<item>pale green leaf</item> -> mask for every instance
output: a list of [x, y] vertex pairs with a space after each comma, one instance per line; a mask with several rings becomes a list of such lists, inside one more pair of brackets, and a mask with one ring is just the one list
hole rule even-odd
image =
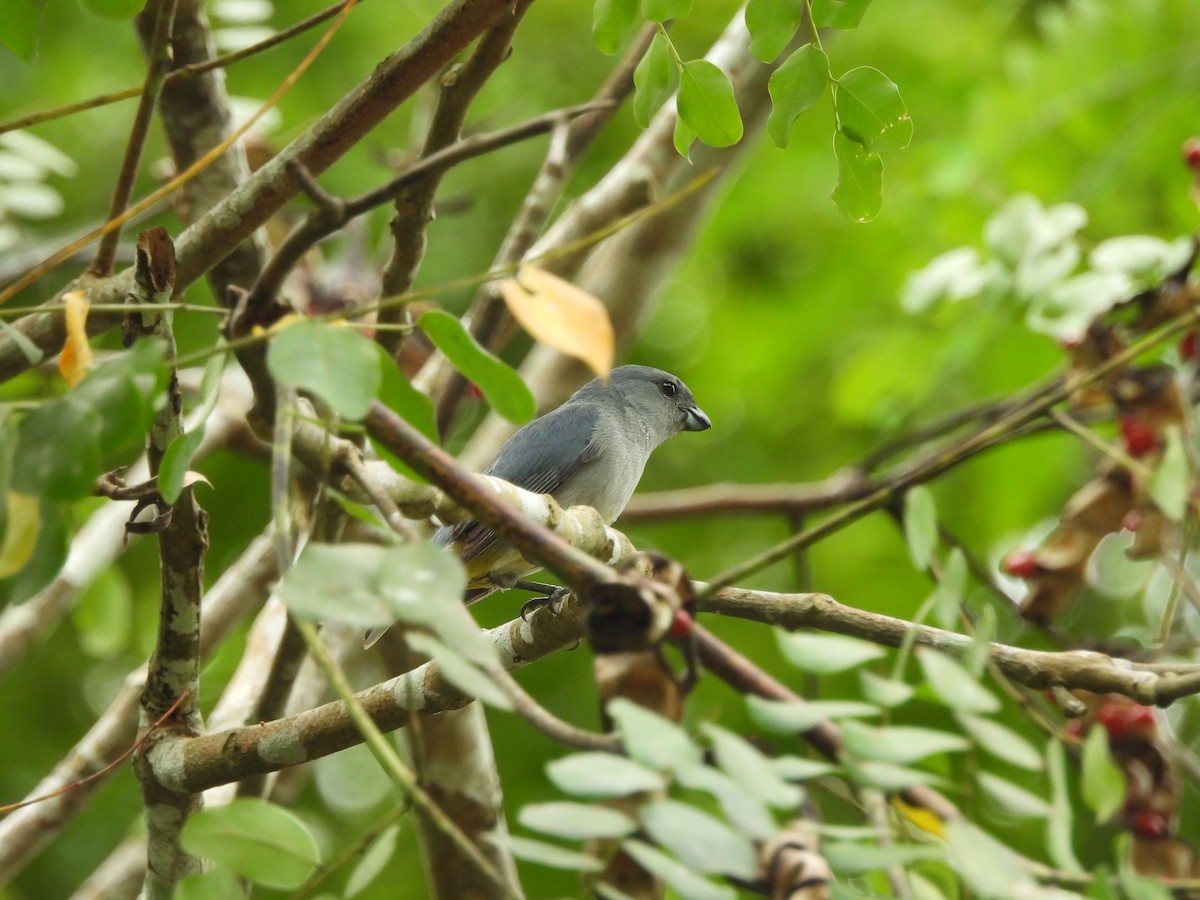
[[568, 840], [610, 839], [625, 837], [637, 830], [637, 823], [623, 812], [602, 806], [563, 801], [524, 805], [518, 815], [518, 822], [528, 828]]
[[625, 752], [633, 759], [658, 770], [673, 770], [678, 767], [701, 762], [703, 752], [679, 725], [623, 697], [619, 697], [609, 702], [607, 710], [621, 735]]
[[638, 0], [596, 0], [594, 6], [592, 31], [596, 46], [605, 54], [611, 55], [617, 52], [625, 35], [638, 12]]
[[1049, 803], [1021, 787], [984, 771], [977, 776], [977, 783], [989, 797], [1008, 814], [1020, 818], [1046, 818], [1053, 812]]
[[917, 569], [923, 571], [928, 568], [938, 541], [938, 525], [936, 508], [931, 491], [922, 484], [907, 490], [904, 499], [904, 532], [910, 555]]
[[1043, 767], [1043, 761], [1040, 753], [1030, 742], [1008, 727], [991, 719], [960, 711], [956, 714], [958, 721], [976, 744], [983, 752], [1016, 766], [1031, 771], [1040, 771]]
[[777, 639], [783, 654], [792, 665], [804, 671], [820, 674], [829, 674], [854, 668], [883, 656], [885, 652], [876, 645], [856, 638], [827, 634], [801, 632], [793, 634], [779, 633]]
[[833, 28], [845, 30], [857, 28], [872, 0], [812, 0], [812, 15], [814, 24], [821, 28]]
[[874, 717], [880, 714], [879, 708], [871, 704], [855, 701], [815, 701], [798, 703], [767, 700], [753, 695], [747, 695], [747, 706], [753, 720], [765, 730], [782, 734], [803, 732], [823, 722], [845, 718]]
[[1113, 758], [1109, 745], [1108, 733], [1105, 728], [1094, 724], [1090, 729], [1083, 743], [1081, 755], [1081, 792], [1084, 800], [1095, 813], [1098, 824], [1106, 822], [1121, 808], [1126, 796], [1126, 777]]
[[622, 849], [643, 868], [662, 879], [666, 884], [688, 900], [734, 900], [736, 895], [732, 889], [715, 883], [696, 874], [689, 868], [683, 865], [646, 843], [634, 840], [628, 840], [622, 843]]
[[999, 710], [999, 701], [966, 669], [956, 660], [939, 651], [921, 647], [916, 654], [926, 681], [937, 696], [945, 705], [959, 711], [990, 713]]
[[591, 873], [601, 871], [604, 864], [594, 856], [540, 841], [511, 835], [498, 836], [494, 833], [488, 838], [509, 852], [518, 859], [544, 866], [582, 873]]
[[267, 365], [272, 375], [280, 384], [312, 393], [343, 418], [356, 421], [365, 417], [380, 387], [381, 371], [374, 343], [361, 334], [351, 329], [317, 321], [300, 319], [279, 331], [273, 338], [268, 348]]
[[646, 791], [661, 790], [665, 785], [664, 779], [658, 772], [632, 760], [619, 756], [598, 752], [580, 752], [548, 763], [546, 769], [551, 781], [564, 792], [577, 796], [596, 797], [618, 797]]
[[320, 860], [317, 844], [309, 830], [295, 814], [278, 805], [257, 798], [239, 798], [226, 805], [206, 808], [193, 815], [184, 825], [181, 836], [182, 845], [188, 852], [217, 862], [244, 878], [267, 887], [289, 889], [297, 887], [312, 874]]
[[343, 893], [344, 897], [351, 898], [364, 891], [384, 869], [395, 853], [399, 832], [399, 825], [392, 825], [379, 834], [367, 849], [349, 875]]
[[695, 871], [711, 875], [722, 874], [747, 879], [755, 878], [757, 867], [755, 850], [749, 839], [712, 816], [688, 804], [669, 799], [655, 800], [642, 807], [640, 813], [642, 824], [646, 832], [659, 845], [672, 852], [685, 864]]
[[1167, 518], [1174, 522], [1181, 522], [1187, 512], [1190, 495], [1190, 470], [1181, 430], [1177, 425], [1170, 425], [1165, 430], [1165, 446], [1162, 457], [1151, 476], [1149, 488], [1152, 499]]

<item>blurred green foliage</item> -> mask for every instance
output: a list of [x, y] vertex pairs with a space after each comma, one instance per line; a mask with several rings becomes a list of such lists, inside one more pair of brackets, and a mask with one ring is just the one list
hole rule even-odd
[[[919, 316], [906, 315], [897, 302], [907, 276], [947, 249], [981, 243], [982, 224], [1011, 195], [1029, 192], [1047, 206], [1070, 200], [1086, 209], [1085, 244], [1128, 233], [1171, 238], [1194, 230], [1197, 216], [1178, 148], [1195, 130], [1200, 20], [1191, 1], [875, 0], [859, 28], [825, 41], [834, 77], [858, 66], [879, 67], [898, 85], [915, 127], [910, 147], [885, 156], [883, 212], [865, 227], [845, 220], [829, 199], [836, 177], [829, 93], [799, 119], [785, 150], [763, 139], [727, 186], [692, 251], [665, 287], [629, 360], [663, 367], [683, 376], [715, 424], [712, 433], [664, 445], [650, 464], [641, 491], [726, 482], [800, 482], [824, 477], [923, 421], [1038, 381], [1064, 359], [1054, 341], [1026, 329], [1019, 311], [1006, 306], [962, 303]], [[80, 736], [152, 645], [158, 570], [150, 542], [143, 541], [84, 599], [75, 617], [8, 674], [0, 690], [0, 803], [21, 797]], [[1088, 457], [1072, 438], [1054, 434], [991, 451], [932, 486], [941, 521], [984, 558], [1010, 548], [1024, 531], [1054, 514], [1088, 471]], [[98, 19], [67, 0], [46, 7], [38, 56], [28, 63], [0, 49], [0, 115], [7, 118], [135, 83], [143, 76], [137, 44], [128, 23]], [[535, 3], [516, 37], [514, 54], [484, 89], [471, 120], [485, 129], [588, 98], [612, 64], [593, 44], [589, 11], [562, 0]], [[540, 160], [540, 143], [513, 147], [451, 172], [440, 195], [453, 208], [432, 224], [419, 288], [485, 269]], [[778, 564], [746, 585], [785, 591], [806, 585], [872, 611], [911, 618], [931, 587], [912, 567], [902, 532], [878, 514], [822, 542], [808, 555], [802, 584], [795, 565]], [[427, 0], [398, 5], [375, 0], [355, 10], [334, 42], [280, 104], [280, 123], [267, 140], [277, 147], [306, 127], [433, 15], [442, 4]], [[41, 125], [33, 131], [77, 160], [79, 175], [48, 177], [67, 202], [63, 216], [23, 227], [43, 250], [98, 222], [124, 145], [133, 101]], [[134, 779], [124, 771], [1, 898], [65, 897], [125, 835], [140, 810]], [[662, 549], [704, 579], [780, 539], [795, 525], [778, 518], [725, 518], [628, 528], [636, 546]], [[199, 489], [212, 518], [207, 572], [214, 578], [267, 522], [267, 467], [224, 451], [201, 466], [214, 489]], [[387, 177], [381, 157], [417, 146], [432, 98], [423, 92], [320, 179], [332, 193], [364, 191]], [[491, 713], [508, 808], [557, 798], [543, 771], [559, 749], [511, 715]], [[592, 726], [598, 721], [588, 656], [584, 650], [547, 659], [517, 676], [552, 712]], [[315, 829], [326, 856], [376, 819], [387, 802], [330, 808], [320, 801], [321, 775], [295, 808]], [[238, 96], [263, 99], [301, 58], [306, 38], [231, 69], [228, 86]], [[784, 665], [770, 631], [740, 621], [716, 622], [721, 637], [800, 688], [805, 680]], [[362, 897], [423, 896], [413, 835], [403, 824], [391, 870]], [[739, 698], [706, 680], [689, 705], [697, 719], [717, 719], [740, 734], [758, 734]], [[570, 189], [577, 195], [601, 176], [638, 130], [626, 108], [595, 147]], [[735, 7], [726, 2], [699, 5], [671, 36], [686, 54], [700, 55]], [[989, 810], [988, 824], [1017, 849], [1040, 857], [1043, 835]], [[182, 351], [212, 344], [216, 316], [176, 315]], [[236, 639], [206, 668], [202, 701], [209, 709], [238, 657]], [[572, 875], [527, 868], [529, 897], [575, 891]], [[1100, 833], [1074, 846], [1086, 868], [1109, 861], [1107, 840]], [[323, 6], [314, 0], [281, 3], [271, 23], [279, 28]], [[856, 676], [822, 678], [820, 693], [840, 699], [858, 694]], [[387, 254], [383, 212], [371, 219], [368, 240], [379, 261]], [[486, 625], [510, 618], [514, 606], [496, 597], [479, 612]], [[921, 700], [931, 728], [957, 729], [949, 712]], [[1014, 640], [1020, 630], [1008, 610], [999, 609], [999, 639]], [[36, 303], [62, 284], [52, 277], [17, 301]], [[439, 298], [457, 312], [469, 295], [460, 289]], [[164, 157], [162, 137], [155, 131], [145, 159]], [[1045, 797], [1047, 782], [1038, 774], [1022, 784]], [[153, 188], [152, 166], [143, 166], [139, 195]], [[205, 303], [207, 288], [197, 283], [186, 299]], [[854, 814], [829, 799], [826, 817]], [[1185, 813], [1184, 834], [1196, 835], [1195, 814]], [[342, 758], [318, 763], [318, 773], [344, 765]], [[154, 222], [178, 229], [166, 210]], [[962, 762], [941, 774], [964, 778]], [[974, 593], [969, 605], [993, 603]]]

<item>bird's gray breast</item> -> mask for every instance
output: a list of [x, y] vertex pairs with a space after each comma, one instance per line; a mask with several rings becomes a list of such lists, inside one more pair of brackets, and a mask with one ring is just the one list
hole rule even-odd
[[621, 417], [601, 415], [593, 431], [589, 447], [589, 460], [576, 471], [554, 494], [562, 506], [585, 505], [594, 507], [606, 522], [612, 522], [620, 515], [637, 486], [653, 447], [648, 435], [640, 428], [631, 429]]

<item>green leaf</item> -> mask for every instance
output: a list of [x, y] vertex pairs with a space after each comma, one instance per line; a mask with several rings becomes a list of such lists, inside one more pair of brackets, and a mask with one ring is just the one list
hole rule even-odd
[[181, 836], [182, 845], [187, 852], [204, 857], [227, 867], [239, 876], [268, 887], [290, 889], [297, 887], [312, 874], [320, 860], [316, 841], [301, 820], [283, 807], [257, 798], [239, 798], [224, 806], [201, 809], [184, 824]]
[[707, 813], [689, 804], [669, 799], [662, 799], [646, 804], [640, 811], [642, 825], [648, 834], [656, 843], [675, 854], [683, 863], [695, 871], [709, 875], [724, 874], [749, 880], [755, 877], [757, 866], [755, 850], [749, 839]]
[[110, 659], [122, 653], [128, 648], [132, 632], [134, 604], [132, 590], [123, 569], [114, 566], [104, 570], [88, 586], [71, 611], [71, 619], [78, 633], [81, 649], [89, 656], [99, 659]]
[[843, 739], [846, 749], [858, 759], [873, 760], [903, 764], [916, 762], [928, 756], [950, 752], [960, 752], [969, 748], [969, 741], [958, 735], [914, 726], [896, 726], [872, 727], [853, 721], [840, 722]]
[[517, 372], [479, 345], [457, 318], [443, 311], [435, 310], [427, 312], [420, 317], [419, 325], [432, 342], [464, 376], [478, 386], [493, 409], [500, 415], [514, 424], [522, 424], [531, 420], [537, 408], [534, 397]]
[[1107, 729], [1093, 724], [1083, 743], [1081, 757], [1081, 791], [1084, 801], [1095, 812], [1097, 823], [1105, 823], [1123, 806], [1126, 795], [1126, 777], [1114, 761], [1110, 749]]
[[821, 28], [852, 29], [857, 27], [870, 4], [872, 0], [812, 0], [812, 16], [814, 24]]
[[837, 770], [837, 766], [831, 763], [788, 755], [784, 755], [773, 758], [772, 763], [775, 771], [788, 782], [802, 782], [827, 775]]
[[677, 115], [673, 135], [673, 143], [676, 150], [679, 155], [690, 161], [690, 148], [696, 138], [695, 134], [682, 117]]
[[206, 423], [216, 406], [225, 362], [225, 354], [218, 354], [211, 357], [205, 368], [200, 389], [201, 396], [199, 410], [195, 415], [196, 425], [189, 431], [176, 437], [168, 446], [160, 463], [157, 481], [158, 491], [166, 503], [173, 504], [181, 494], [185, 477], [192, 460], [202, 441], [206, 431]]
[[647, 127], [655, 111], [670, 92], [673, 70], [668, 38], [661, 32], [657, 32], [654, 37], [649, 48], [635, 69], [634, 76], [635, 93], [632, 106], [635, 120], [642, 128]]
[[993, 606], [984, 606], [977, 618], [972, 643], [963, 655], [961, 664], [975, 677], [980, 679], [991, 656], [992, 648], [992, 643], [995, 639], [997, 630], [996, 614]]
[[753, 56], [764, 63], [772, 62], [790, 42], [801, 21], [803, 5], [802, 0], [749, 0], [745, 13], [746, 25], [751, 37], [750, 51]]
[[928, 568], [938, 541], [938, 525], [936, 508], [931, 491], [922, 484], [907, 490], [904, 499], [904, 530], [906, 542], [912, 559], [917, 569], [923, 571]]
[[63, 567], [68, 555], [71, 533], [70, 508], [59, 504], [40, 502], [38, 512], [39, 520], [36, 541], [31, 555], [26, 559], [22, 568], [7, 578], [0, 581], [0, 596], [11, 606], [24, 602], [52, 583]]
[[[711, 795], [718, 802], [724, 816], [736, 827], [758, 841], [768, 840], [777, 830], [776, 824], [766, 805], [726, 774], [708, 765], [692, 765], [679, 768], [675, 773], [676, 780], [680, 786], [691, 790], [702, 791]], [[781, 772], [781, 777], [790, 777]]]
[[916, 690], [905, 682], [883, 677], [869, 671], [859, 672], [860, 683], [864, 698], [873, 703], [890, 708], [905, 704], [913, 695]]
[[243, 894], [243, 887], [237, 876], [227, 868], [211, 867], [203, 872], [194, 872], [184, 877], [177, 886], [173, 895], [173, 900], [227, 900], [232, 897], [237, 897]]
[[703, 755], [700, 749], [685, 731], [677, 724], [625, 698], [619, 697], [609, 702], [606, 709], [620, 733], [625, 751], [632, 759], [658, 770], [672, 770], [684, 765], [699, 763]]
[[280, 384], [310, 392], [347, 420], [356, 421], [365, 417], [378, 392], [382, 376], [378, 357], [373, 342], [355, 330], [313, 320], [298, 320], [274, 335], [268, 348], [267, 362], [270, 373]]
[[946, 846], [947, 861], [964, 883], [981, 896], [990, 898], [1036, 896], [1036, 888], [1021, 858], [1009, 848], [967, 821], [960, 819], [946, 822], [947, 841]]
[[366, 544], [309, 544], [275, 590], [294, 615], [314, 621], [330, 621], [367, 629], [397, 621], [433, 629], [465, 653], [474, 653], [474, 641], [487, 642], [474, 631], [464, 635], [455, 621], [465, 622], [458, 610], [466, 580], [461, 564], [449, 550], [426, 541], [388, 547]]
[[1062, 742], [1053, 738], [1048, 742], [1047, 757], [1047, 771], [1050, 779], [1052, 812], [1046, 822], [1046, 848], [1053, 865], [1069, 873], [1078, 874], [1084, 871], [1073, 850], [1072, 843], [1074, 825], [1073, 806], [1069, 797], [1066, 754]]
[[1190, 494], [1190, 475], [1188, 459], [1180, 428], [1176, 425], [1170, 425], [1165, 430], [1165, 450], [1150, 479], [1149, 491], [1156, 505], [1168, 519], [1177, 523], [1182, 521], [1187, 511]]
[[920, 862], [944, 860], [945, 852], [940, 846], [916, 844], [896, 844], [889, 846], [858, 842], [830, 842], [822, 845], [821, 854], [840, 876], [852, 876], [895, 867], [906, 867]]
[[522, 807], [518, 815], [518, 821], [527, 828], [570, 840], [613, 839], [625, 837], [637, 830], [637, 823], [627, 815], [615, 809], [588, 804], [561, 801], [527, 805]]
[[594, 7], [592, 32], [596, 46], [607, 55], [615, 54], [619, 48], [626, 32], [633, 22], [638, 10], [638, 0], [596, 0]]
[[88, 11], [101, 17], [119, 20], [130, 19], [140, 11], [144, 5], [143, 0], [80, 0], [80, 4]]
[[438, 667], [443, 678], [467, 694], [493, 707], [508, 711], [513, 709], [513, 700], [496, 682], [492, 676], [477, 666], [475, 662], [432, 635], [418, 631], [410, 631], [405, 636], [406, 642], [412, 650], [429, 657]]
[[781, 734], [793, 734], [807, 731], [822, 722], [846, 718], [879, 716], [881, 710], [875, 705], [854, 701], [815, 701], [799, 703], [768, 700], [749, 694], [746, 699], [751, 718], [764, 730]]
[[34, 409], [22, 420], [13, 462], [13, 483], [20, 485], [23, 492], [39, 494], [50, 499], [69, 501], [88, 495], [107, 462], [141, 450], [165, 381], [162, 347], [155, 341], [142, 341], [128, 351], [95, 367], [75, 389]]
[[102, 469], [100, 442], [101, 422], [96, 411], [71, 392], [57, 399], [44, 403], [25, 416], [21, 423], [13, 467], [13, 480], [27, 492], [41, 495], [52, 500], [71, 501], [88, 495]]
[[774, 769], [769, 758], [743, 738], [712, 723], [706, 723], [703, 727], [704, 732], [711, 741], [717, 763], [721, 770], [763, 803], [776, 808], [795, 808], [803, 798], [801, 790], [783, 779]]
[[383, 870], [394, 855], [399, 835], [399, 825], [392, 825], [386, 829], [372, 842], [348, 877], [343, 893], [346, 898], [353, 897], [365, 890], [370, 884]]
[[831, 196], [839, 210], [845, 217], [857, 222], [867, 222], [873, 220], [878, 213], [882, 203], [882, 162], [878, 154], [869, 151], [861, 144], [839, 130], [834, 133], [834, 149], [838, 164], [838, 179]]
[[27, 61], [31, 60], [36, 54], [42, 16], [47, 0], [8, 0], [4, 15], [0, 17], [0, 41], [19, 57]]
[[777, 638], [781, 651], [790, 663], [803, 671], [819, 674], [828, 674], [848, 670], [883, 656], [884, 652], [880, 647], [860, 639], [838, 635], [800, 632], [792, 634], [779, 633]]
[[683, 18], [690, 14], [692, 7], [692, 0], [641, 0], [640, 4], [642, 16], [648, 21], [663, 22], [673, 19]]
[[958, 711], [990, 713], [999, 710], [999, 701], [968, 671], [956, 660], [939, 651], [921, 647], [916, 654], [926, 681], [940, 700], [946, 705]]
[[678, 102], [679, 116], [700, 140], [712, 147], [724, 147], [737, 143], [742, 136], [743, 126], [729, 78], [721, 69], [707, 60], [700, 59], [685, 63], [681, 69]]
[[669, 857], [648, 844], [634, 840], [627, 840], [621, 844], [623, 850], [643, 868], [658, 877], [681, 896], [693, 900], [735, 900], [735, 892], [731, 889], [714, 883], [696, 874], [692, 870]]
[[834, 83], [834, 101], [839, 129], [872, 152], [884, 152], [902, 149], [910, 143], [913, 132], [912, 122], [897, 86], [878, 70], [871, 67], [858, 67], [837, 78]]
[[988, 754], [1018, 767], [1031, 771], [1040, 771], [1043, 767], [1043, 760], [1036, 747], [1016, 732], [1001, 723], [966, 712], [959, 712], [955, 715], [963, 728], [981, 750]]
[[379, 401], [398, 415], [432, 441], [438, 442], [439, 438], [433, 404], [429, 397], [416, 389], [403, 374], [395, 362], [383, 347], [374, 343], [381, 370], [381, 381], [378, 397]]
[[595, 857], [555, 845], [532, 839], [515, 836], [510, 834], [502, 836], [493, 833], [487, 838], [507, 850], [516, 858], [539, 865], [582, 873], [593, 873], [603, 870], [603, 863]]
[[852, 781], [888, 792], [898, 792], [917, 785], [941, 784], [942, 780], [930, 773], [888, 762], [874, 761], [857, 761], [847, 765], [847, 770]]
[[1020, 818], [1047, 818], [1052, 812], [1051, 805], [1041, 798], [1014, 784], [989, 773], [978, 773], [977, 780], [979, 785], [997, 805], [1011, 815]]
[[784, 149], [788, 144], [792, 127], [796, 119], [815, 104], [823, 94], [830, 79], [828, 58], [823, 50], [813, 44], [807, 44], [792, 53], [784, 63], [772, 73], [767, 87], [772, 101], [772, 109], [767, 122], [767, 132], [776, 146]]
[[563, 791], [576, 796], [599, 797], [618, 797], [645, 791], [661, 790], [665, 785], [665, 781], [659, 773], [636, 762], [616, 755], [598, 752], [580, 752], [548, 763], [546, 769], [551, 781]]
[[[957, 622], [967, 585], [968, 570], [965, 556], [960, 548], [954, 547], [950, 551], [943, 566], [941, 576], [934, 594], [933, 617], [940, 627], [951, 630]], [[912, 544], [910, 540], [910, 553]]]

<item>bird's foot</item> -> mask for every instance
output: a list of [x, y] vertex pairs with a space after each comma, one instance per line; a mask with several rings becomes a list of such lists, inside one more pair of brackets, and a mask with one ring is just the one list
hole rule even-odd
[[[523, 621], [527, 621], [527, 615], [541, 608], [546, 607], [550, 609], [551, 614], [557, 615], [559, 611], [558, 604], [571, 592], [565, 587], [556, 587], [544, 596], [536, 597], [523, 604], [520, 614]], [[539, 589], [547, 589], [547, 585], [540, 585]]]

